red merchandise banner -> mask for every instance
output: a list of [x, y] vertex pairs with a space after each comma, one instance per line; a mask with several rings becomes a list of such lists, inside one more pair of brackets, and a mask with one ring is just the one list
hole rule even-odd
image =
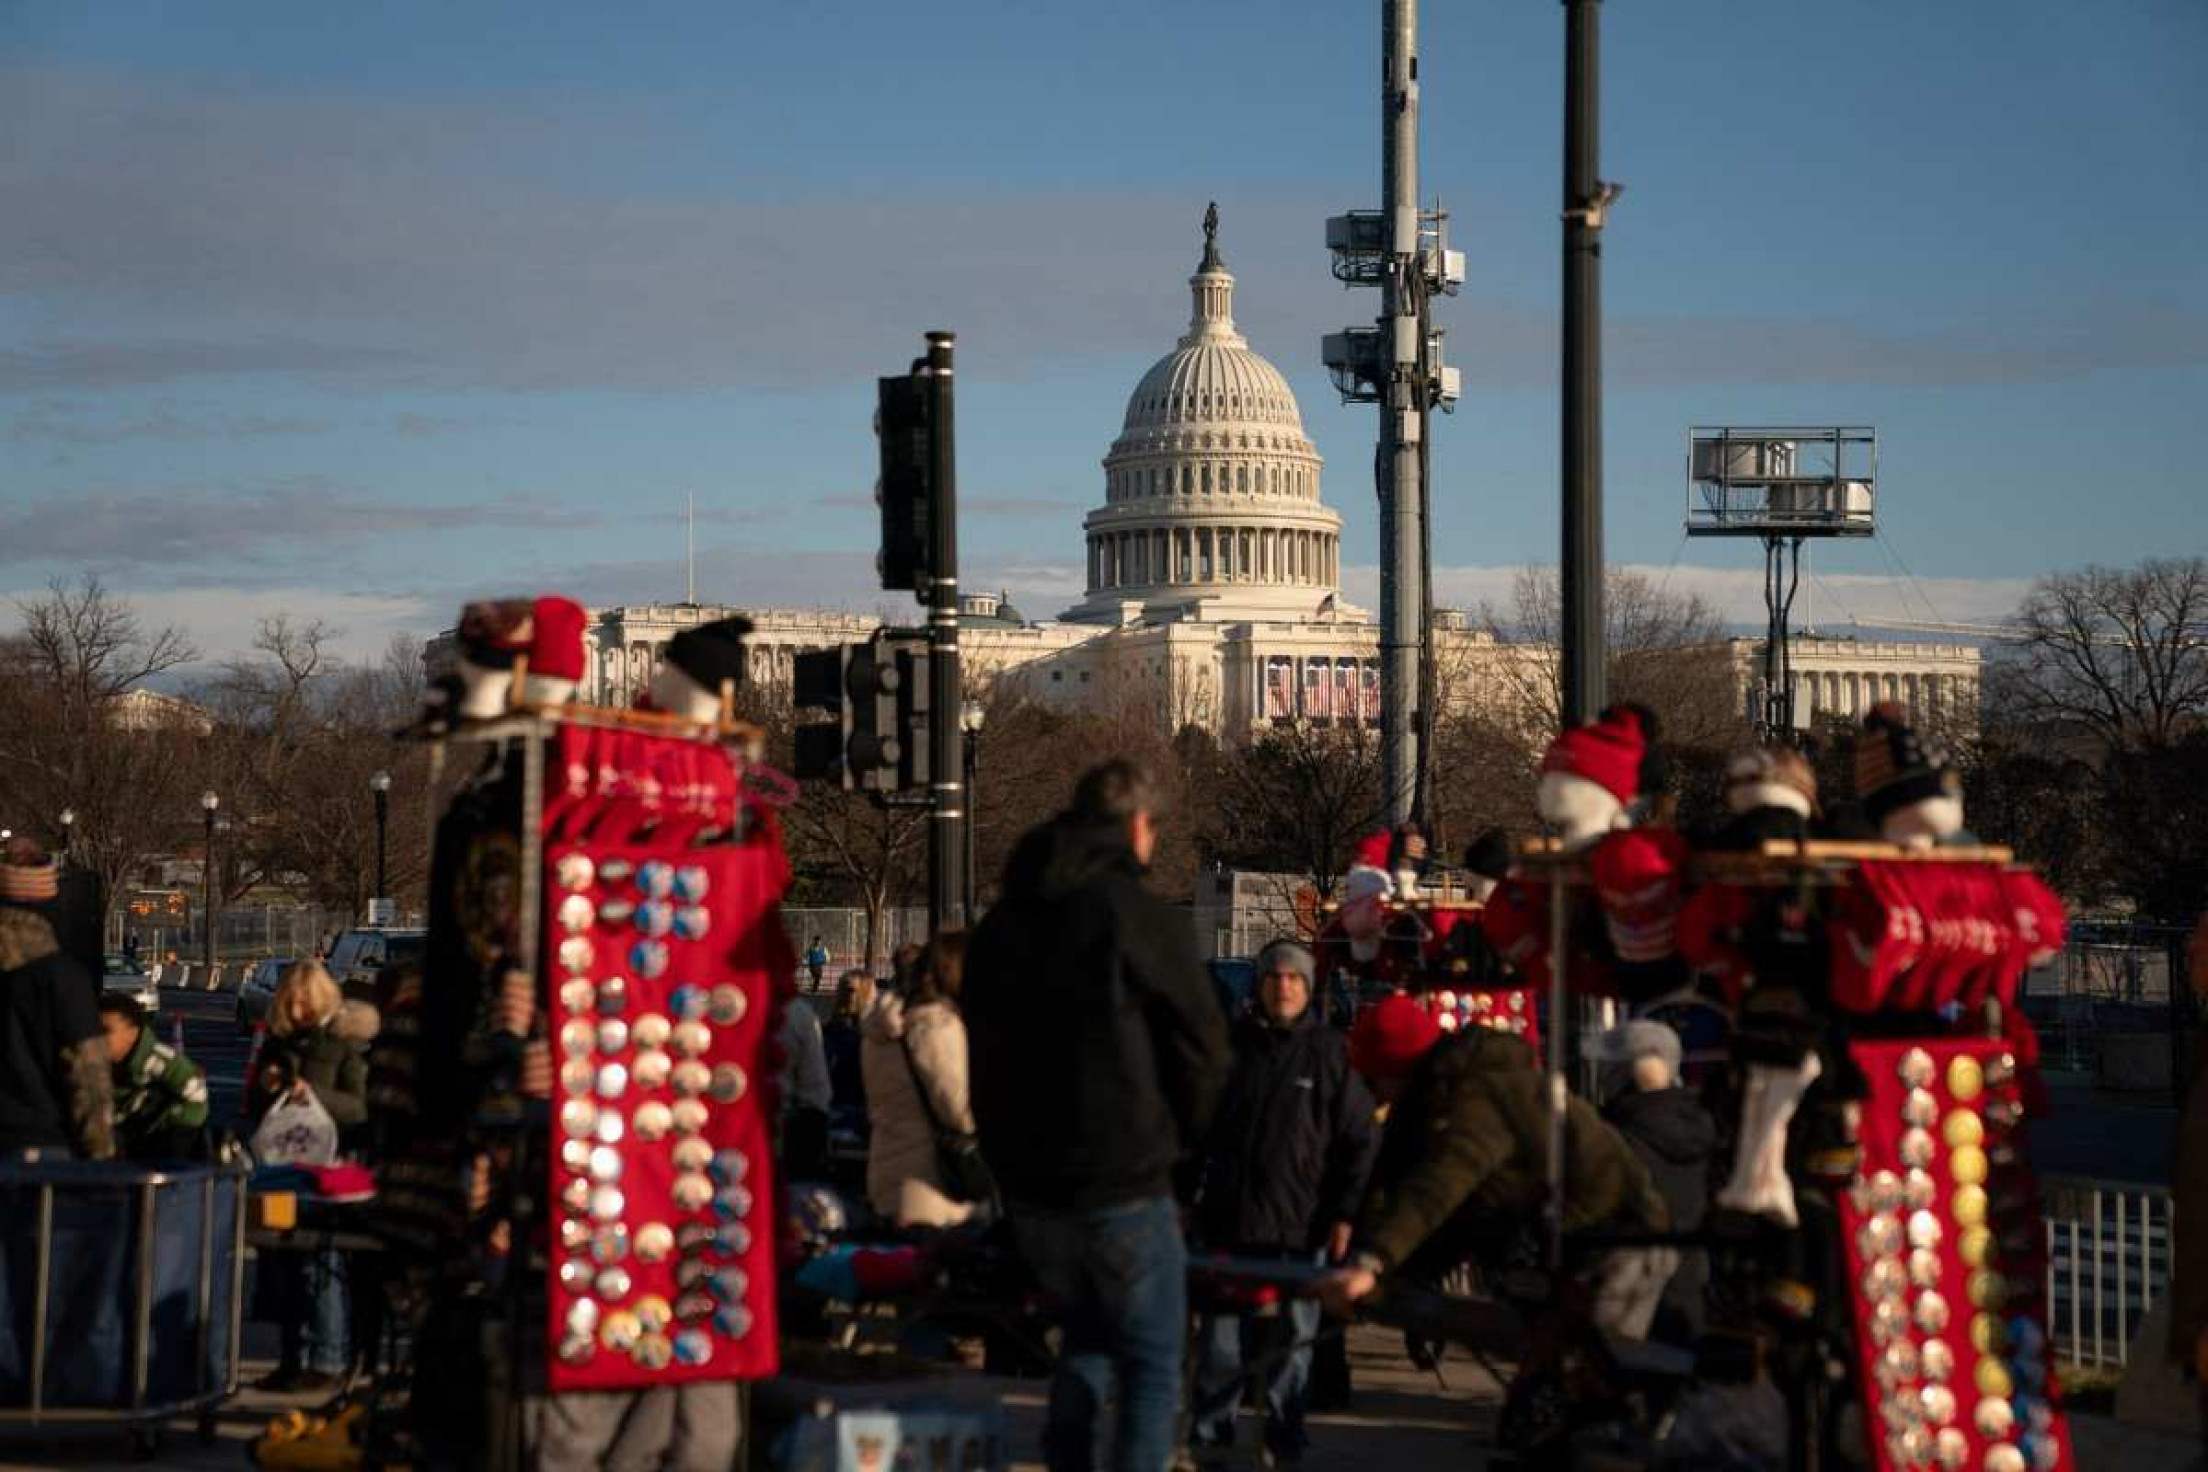
[[1892, 1472], [1961, 1468], [1991, 1472], [2050, 1472], [2075, 1466], [2046, 1332], [2044, 1229], [2023, 1151], [2020, 1069], [2009, 1045], [1998, 1039], [1927, 1038], [1852, 1043], [1849, 1052], [1866, 1079], [1858, 1176], [1839, 1202], [1867, 1428], [1877, 1467]]
[[1835, 897], [1829, 922], [1833, 1002], [1843, 1009], [1864, 1012], [1886, 1010], [1929, 1011], [1952, 1005], [1972, 1009], [1990, 997], [2010, 1006], [2027, 963], [2061, 946], [2062, 911], [2059, 902], [2030, 874], [2006, 872], [1998, 865], [1939, 861], [1864, 862]]
[[[744, 840], [691, 847], [682, 809], [725, 817], [734, 790], [720, 752], [695, 744], [622, 734], [620, 740], [652, 760], [631, 766], [612, 808], [651, 803], [664, 819], [634, 842], [559, 835], [560, 818], [547, 808], [544, 962], [556, 1076], [550, 1154], [549, 1380], [553, 1391], [633, 1388], [693, 1381], [765, 1378], [778, 1370], [772, 1122], [776, 1111], [780, 996], [795, 965], [777, 910], [788, 877], [776, 826], [762, 809]], [[572, 820], [589, 800], [572, 794], [563, 806]], [[604, 815], [585, 827], [605, 832]]]

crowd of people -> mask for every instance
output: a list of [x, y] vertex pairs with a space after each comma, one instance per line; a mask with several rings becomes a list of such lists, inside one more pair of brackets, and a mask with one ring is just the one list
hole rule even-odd
[[[884, 1228], [918, 1234], [998, 1221], [1062, 1327], [1044, 1439], [1052, 1468], [1165, 1468], [1186, 1441], [1198, 1457], [1231, 1452], [1244, 1399], [1262, 1401], [1261, 1450], [1275, 1466], [1299, 1460], [1324, 1309], [1346, 1317], [1391, 1279], [1432, 1285], [1463, 1261], [1506, 1262], [1539, 1223], [1548, 1154], [1546, 1084], [1524, 1039], [1479, 1027], [1446, 1034], [1421, 1001], [1401, 993], [1360, 1008], [1347, 1029], [1329, 1016], [1320, 961], [1306, 943], [1283, 937], [1261, 950], [1248, 1008], [1229, 1018], [1199, 958], [1191, 926], [1143, 882], [1164, 818], [1153, 781], [1137, 765], [1112, 761], [1082, 776], [1065, 811], [1021, 839], [1005, 868], [1003, 892], [976, 928], [898, 953], [885, 983], [856, 970], [839, 978], [829, 1019], [786, 1026], [792, 1074], [821, 1052], [833, 1110], [865, 1131], [865, 1201]], [[1566, 1228], [1660, 1229], [1698, 1215], [1718, 1137], [1712, 1118], [1680, 1083], [1681, 1042], [1661, 1023], [1637, 1022], [1606, 1039], [1605, 1108], [1572, 1101]], [[1616, 1250], [1600, 1264], [1595, 1316], [1618, 1332], [1692, 1334], [1696, 1284], [1673, 1251]], [[1271, 1313], [1210, 1303], [1192, 1324], [1187, 1272], [1192, 1248], [1308, 1282]], [[803, 1089], [791, 1093], [790, 1121], [816, 1107]]]
[[[886, 978], [846, 969], [824, 993], [833, 957], [817, 935], [800, 957], [816, 998], [789, 1006], [781, 1033], [783, 1173], [794, 1182], [829, 1176], [840, 1139], [864, 1138], [864, 1200], [883, 1229], [917, 1236], [982, 1226], [1004, 1234], [1063, 1331], [1046, 1413], [1046, 1456], [1053, 1469], [1164, 1469], [1186, 1442], [1198, 1456], [1231, 1450], [1245, 1400], [1261, 1401], [1261, 1448], [1276, 1466], [1300, 1459], [1323, 1312], [1344, 1318], [1392, 1282], [1431, 1285], [1466, 1261], [1493, 1267], [1523, 1259], [1546, 1197], [1551, 1121], [1547, 1080], [1523, 1036], [1475, 1025], [1448, 1032], [1421, 1000], [1400, 992], [1335, 1016], [1326, 964], [1308, 943], [1282, 937], [1260, 951], [1250, 1005], [1230, 1018], [1199, 959], [1192, 929], [1143, 879], [1167, 815], [1142, 768], [1115, 760], [1082, 775], [1065, 810], [1023, 837], [1007, 862], [1001, 895], [976, 927], [899, 950]], [[45, 910], [55, 897], [55, 860], [18, 840], [0, 856], [0, 1155], [10, 1159], [187, 1159], [215, 1148], [206, 1078], [128, 997], [103, 997], [62, 950]], [[1684, 1076], [1681, 1037], [1662, 1022], [1641, 1018], [1595, 1040], [1602, 1080], [1593, 1100], [1569, 1099], [1563, 1230], [1693, 1231], [1707, 1203], [1721, 1131]], [[234, 1132], [264, 1157], [319, 1164], [361, 1146], [369, 1121], [368, 1044], [378, 1029], [374, 1008], [346, 998], [319, 961], [301, 961], [277, 985]], [[256, 1310], [283, 1330], [273, 1389], [318, 1390], [346, 1372], [352, 1355], [343, 1257], [325, 1252], [273, 1255], [259, 1271]], [[1619, 1334], [1693, 1343], [1703, 1320], [1704, 1264], [1665, 1247], [1598, 1252], [1588, 1282], [1594, 1322]], [[1263, 1315], [1210, 1304], [1191, 1330], [1191, 1248], [1302, 1275], [1309, 1289]], [[2172, 1358], [2208, 1370], [2208, 1296], [2179, 1253]], [[2180, 1193], [2196, 1198], [2202, 1149], [2180, 1171]], [[2208, 989], [2208, 939], [2195, 945], [2196, 984]], [[2194, 1141], [2208, 1091], [2196, 1090], [2185, 1129]]]

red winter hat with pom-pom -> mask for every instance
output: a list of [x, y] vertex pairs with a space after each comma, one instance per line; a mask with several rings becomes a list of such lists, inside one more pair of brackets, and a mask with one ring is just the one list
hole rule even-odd
[[584, 671], [584, 634], [586, 615], [582, 605], [564, 597], [544, 596], [535, 600], [533, 607], [533, 631], [529, 651], [529, 669], [532, 674], [554, 679], [580, 681]]
[[1440, 1024], [1420, 1001], [1407, 994], [1397, 993], [1364, 1010], [1352, 1029], [1349, 1045], [1352, 1065], [1371, 1079], [1398, 1079], [1407, 1075], [1441, 1036]]
[[1551, 744], [1541, 762], [1541, 772], [1574, 775], [1593, 782], [1612, 793], [1622, 803], [1630, 803], [1639, 792], [1639, 776], [1648, 741], [1640, 717], [1629, 709], [1613, 708], [1596, 721], [1561, 733]]

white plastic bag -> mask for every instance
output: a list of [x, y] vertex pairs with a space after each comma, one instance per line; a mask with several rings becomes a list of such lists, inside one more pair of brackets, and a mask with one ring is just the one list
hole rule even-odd
[[258, 1165], [326, 1165], [334, 1163], [338, 1154], [338, 1125], [309, 1087], [296, 1097], [288, 1094], [278, 1099], [264, 1116], [251, 1138], [250, 1149]]

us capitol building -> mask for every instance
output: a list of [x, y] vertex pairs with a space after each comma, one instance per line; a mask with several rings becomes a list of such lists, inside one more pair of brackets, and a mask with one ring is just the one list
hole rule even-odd
[[[1032, 697], [1062, 703], [1136, 702], [1176, 729], [1191, 723], [1233, 738], [1285, 720], [1379, 722], [1378, 623], [1340, 597], [1341, 517], [1322, 500], [1321, 463], [1286, 379], [1237, 329], [1232, 312], [1234, 285], [1208, 220], [1187, 332], [1134, 386], [1119, 433], [1103, 459], [1104, 501], [1084, 518], [1086, 593], [1054, 622], [1030, 622], [1001, 595], [962, 598], [961, 651], [970, 678], [1012, 682]], [[795, 652], [863, 639], [876, 627], [872, 616], [807, 610], [649, 603], [593, 610], [581, 700], [623, 705], [644, 689], [665, 642], [687, 627], [737, 613], [753, 620], [751, 679], [786, 683]], [[1975, 710], [1980, 654], [1973, 647], [1805, 638], [1794, 643], [1797, 718], [1858, 713], [1882, 697]], [[1553, 649], [1497, 642], [1458, 613], [1437, 610], [1433, 638], [1448, 700], [1475, 703], [1507, 698], [1525, 682], [1500, 680], [1502, 661], [1554, 659]], [[1732, 664], [1748, 710], [1761, 642], [1741, 638], [1716, 654]], [[431, 644], [432, 661], [450, 649], [449, 634]]]

